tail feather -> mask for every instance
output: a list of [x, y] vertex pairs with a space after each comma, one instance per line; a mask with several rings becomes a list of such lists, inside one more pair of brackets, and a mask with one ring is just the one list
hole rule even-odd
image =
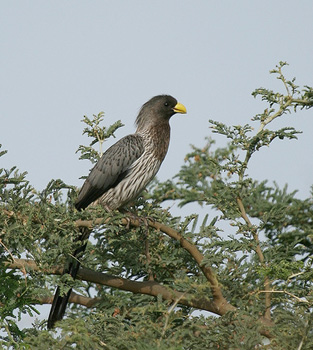
[[[50, 312], [48, 319], [48, 329], [53, 328], [56, 322], [62, 320], [72, 291], [72, 287], [65, 295], [60, 295], [60, 287], [57, 287], [54, 297]], [[80, 266], [80, 262], [77, 258], [86, 250], [87, 242], [75, 250], [73, 257], [69, 263], [64, 269], [63, 274], [70, 274], [74, 280], [75, 279], [79, 270]], [[86, 228], [81, 228], [81, 235], [77, 240], [84, 242], [89, 236], [90, 230]]]
[[64, 316], [67, 305], [72, 289], [69, 290], [65, 296], [61, 296], [60, 293], [60, 287], [57, 287], [54, 297], [53, 303], [50, 312], [47, 325], [48, 329], [52, 329], [57, 321], [58, 321], [62, 320], [63, 316]]

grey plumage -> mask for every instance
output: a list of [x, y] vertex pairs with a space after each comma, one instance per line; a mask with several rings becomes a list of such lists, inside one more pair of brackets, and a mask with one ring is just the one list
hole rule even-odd
[[[83, 209], [96, 200], [103, 194], [112, 189], [124, 178], [129, 174], [132, 164], [144, 153], [144, 144], [141, 136], [135, 134], [124, 137], [112, 146], [106, 151], [90, 173], [83, 186], [80, 192], [77, 200], [74, 206], [79, 210]], [[116, 209], [120, 206], [114, 205], [109, 202], [105, 205], [112, 210]]]
[[[81, 210], [86, 208], [93, 203], [100, 204], [107, 210], [113, 210], [122, 208], [137, 197], [153, 178], [159, 169], [162, 162], [167, 152], [170, 138], [170, 130], [169, 121], [170, 117], [176, 113], [186, 113], [186, 108], [174, 98], [168, 95], [160, 95], [154, 97], [144, 104], [140, 110], [136, 120], [136, 132], [121, 139], [107, 150], [95, 166], [91, 171], [82, 188], [75, 204], [76, 209]], [[52, 328], [57, 320], [61, 320], [64, 314], [71, 290], [64, 296], [60, 296], [60, 291], [58, 287], [55, 296], [48, 320], [48, 328]], [[78, 259], [72, 259], [63, 272], [68, 273], [75, 279], [80, 265]], [[76, 257], [85, 250], [86, 244], [84, 244], [74, 252], [73, 256]], [[82, 230], [80, 240], [83, 241], [88, 238], [89, 232]]]

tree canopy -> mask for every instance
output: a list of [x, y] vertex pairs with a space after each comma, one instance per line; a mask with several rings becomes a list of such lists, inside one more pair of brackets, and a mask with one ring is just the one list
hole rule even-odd
[[[276, 140], [296, 139], [300, 131], [287, 126], [277, 130], [271, 127], [272, 120], [313, 107], [313, 90], [310, 86], [298, 87], [294, 79], [288, 80], [283, 73], [285, 62], [281, 62], [270, 72], [282, 82], [283, 92], [277, 92], [264, 88], [257, 89], [251, 94], [268, 104], [265, 110], [253, 118], [253, 124], [229, 126], [217, 121], [209, 120], [213, 133], [223, 135], [230, 141], [223, 147], [216, 147], [214, 139], [208, 137], [202, 146], [193, 146], [177, 176], [164, 182], [154, 181], [125, 214], [117, 211], [109, 213], [96, 206], [79, 213], [73, 205], [79, 189], [58, 179], [50, 181], [44, 190], [38, 191], [27, 180], [26, 173], [14, 168], [0, 170], [0, 306], [1, 328], [0, 343], [3, 349], [174, 349], [288, 349], [309, 350], [313, 348], [312, 308], [313, 304], [313, 209], [312, 192], [307, 200], [297, 198], [296, 193], [269, 181], [257, 181], [249, 176], [250, 161], [258, 150]], [[93, 147], [111, 136], [123, 124], [119, 121], [108, 127], [103, 126], [104, 114], [100, 113], [92, 118], [84, 117], [85, 133], [91, 140], [89, 146], [79, 146], [80, 158], [95, 162], [102, 151], [98, 152]], [[51, 303], [56, 284], [65, 292], [72, 286], [74, 290], [65, 318], [51, 331], [46, 330], [46, 320], [41, 319], [36, 305]], [[81, 258], [81, 268], [75, 281], [62, 272], [65, 262], [77, 246], [76, 238], [81, 226], [92, 230], [86, 253]], [[179, 208], [193, 202], [193, 209], [202, 206], [208, 212], [202, 219], [196, 211], [185, 217], [175, 217], [167, 207], [168, 200]], [[23, 314], [38, 315], [38, 320], [22, 330], [18, 322]]]

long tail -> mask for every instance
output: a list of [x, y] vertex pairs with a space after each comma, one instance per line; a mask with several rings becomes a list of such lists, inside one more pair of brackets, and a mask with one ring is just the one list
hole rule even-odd
[[[54, 297], [52, 305], [48, 319], [48, 329], [53, 328], [56, 322], [62, 320], [72, 291], [71, 289], [64, 295], [60, 295], [60, 287], [57, 287]], [[81, 254], [86, 250], [87, 243], [85, 243], [75, 250], [72, 258], [64, 269], [63, 274], [70, 274], [74, 280], [76, 278], [78, 271], [80, 267], [80, 263], [77, 257], [81, 258]], [[84, 228], [80, 228], [81, 235], [77, 240], [84, 242], [89, 237], [90, 233], [90, 229]]]

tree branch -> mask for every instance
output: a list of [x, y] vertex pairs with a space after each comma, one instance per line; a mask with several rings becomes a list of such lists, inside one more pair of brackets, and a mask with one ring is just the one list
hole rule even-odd
[[[148, 281], [138, 282], [82, 268], [81, 267], [76, 278], [86, 281], [131, 292], [144, 294], [156, 297], [160, 296], [165, 300], [169, 300], [175, 303], [211, 312], [221, 316], [230, 311], [235, 311], [236, 309], [233, 305], [229, 304], [222, 294], [221, 289], [215, 276], [211, 268], [202, 264], [203, 256], [196, 246], [191, 243], [187, 240], [175, 230], [165, 225], [155, 222], [151, 220], [147, 220], [148, 225], [166, 234], [170, 237], [180, 242], [181, 246], [190, 253], [197, 263], [205, 276], [210, 283], [212, 289], [213, 301], [208, 298], [203, 296], [199, 297], [189, 293], [185, 293], [177, 291], [153, 281]], [[6, 263], [7, 267], [13, 269], [19, 269], [23, 271], [30, 270], [46, 273], [59, 275], [63, 274], [63, 267], [55, 266], [48, 269], [40, 268], [33, 260], [23, 259], [13, 259], [15, 261]], [[99, 299], [95, 298], [93, 299], [82, 296], [72, 292], [70, 299], [71, 302], [83, 305], [87, 307], [92, 307]], [[78, 227], [86, 227], [91, 229], [95, 226], [107, 223], [111, 220], [109, 219], [98, 218], [94, 220], [77, 220], [74, 224]], [[271, 335], [268, 329], [274, 325], [269, 318], [264, 317], [260, 317], [259, 321], [261, 325], [260, 334], [270, 338]], [[141, 224], [139, 219], [131, 218], [122, 219], [122, 225], [131, 225], [138, 228]], [[40, 303], [51, 303], [52, 298], [49, 297], [39, 300]]]
[[[185, 249], [194, 259], [200, 268], [206, 278], [210, 284], [211, 289], [213, 297], [213, 302], [215, 305], [213, 309], [217, 310], [216, 314], [222, 315], [231, 310], [237, 309], [227, 302], [222, 293], [222, 291], [217, 279], [212, 269], [208, 266], [203, 264], [204, 257], [194, 244], [190, 242], [186, 239], [177, 231], [172, 228], [165, 225], [152, 220], [146, 219], [146, 222], [149, 226], [166, 234], [170, 237], [178, 241], [183, 249]], [[92, 220], [77, 220], [75, 223], [76, 227], [82, 227], [89, 228], [91, 231], [95, 226], [105, 224], [110, 222], [111, 218], [97, 218]], [[130, 215], [129, 217], [121, 219], [121, 223], [126, 226], [130, 225], [136, 227], [141, 227], [141, 221], [137, 219]], [[56, 267], [56, 269], [60, 269], [60, 267]], [[22, 266], [19, 268], [23, 268]]]
[[[229, 304], [223, 295], [217, 279], [214, 273], [210, 267], [203, 264], [204, 257], [197, 247], [182, 236], [179, 232], [174, 229], [170, 227], [152, 220], [146, 219], [146, 223], [151, 227], [166, 234], [170, 237], [178, 241], [183, 249], [185, 249], [194, 259], [200, 268], [210, 285], [212, 291], [213, 299], [217, 309], [220, 310], [219, 315], [225, 314], [228, 310], [235, 310], [235, 308]], [[108, 223], [110, 219], [103, 220], [102, 217], [94, 220], [76, 220], [76, 227], [86, 227], [91, 229], [96, 225]], [[122, 218], [122, 224], [126, 226], [127, 225], [131, 225], [135, 227], [141, 226], [140, 220], [133, 217]]]
[[[93, 307], [93, 306], [102, 299], [98, 298], [92, 298], [83, 296], [72, 291], [70, 296], [69, 301], [71, 303], [78, 304], [86, 307], [89, 308]], [[49, 296], [47, 297], [43, 297], [38, 299], [38, 300], [40, 303], [41, 304], [52, 304], [54, 297], [55, 296]]]
[[[134, 293], [144, 294], [156, 297], [161, 295], [164, 300], [169, 300], [175, 302], [178, 300], [178, 303], [187, 306], [203, 310], [209, 311], [218, 315], [222, 315], [229, 311], [233, 311], [237, 309], [228, 303], [221, 307], [220, 305], [206, 297], [199, 297], [189, 293], [184, 293], [174, 290], [169, 287], [160, 284], [154, 281], [148, 281], [138, 282], [115, 276], [83, 268], [80, 268], [77, 277], [78, 279], [103, 285]], [[6, 263], [7, 267], [13, 269], [30, 269], [34, 271], [42, 272], [50, 274], [61, 275], [63, 272], [63, 267], [56, 266], [49, 269], [41, 269], [33, 260], [23, 259], [15, 259], [14, 263]], [[75, 294], [70, 296], [74, 302], [90, 307], [97, 301]], [[45, 298], [45, 302], [49, 303], [51, 302], [50, 298]]]
[[[263, 263], [264, 265], [264, 257], [263, 253], [261, 249], [258, 233], [254, 228], [247, 214], [246, 213], [245, 208], [243, 204], [242, 199], [238, 197], [237, 199], [237, 203], [242, 217], [251, 230], [252, 235], [255, 242], [256, 242], [256, 246], [255, 251], [257, 254], [262, 265]], [[265, 310], [264, 317], [270, 320], [271, 318], [270, 307], [271, 309], [271, 294], [270, 281], [268, 277], [266, 275], [264, 282], [264, 288], [266, 292], [265, 295]]]

